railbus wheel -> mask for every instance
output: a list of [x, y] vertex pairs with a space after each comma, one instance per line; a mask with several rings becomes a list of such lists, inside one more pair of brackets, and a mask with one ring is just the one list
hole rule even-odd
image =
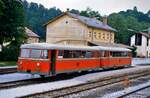
[[45, 75], [40, 75], [41, 78], [45, 78]]

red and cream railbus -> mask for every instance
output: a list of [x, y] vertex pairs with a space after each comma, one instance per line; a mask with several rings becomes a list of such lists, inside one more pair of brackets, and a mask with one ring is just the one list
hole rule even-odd
[[124, 48], [106, 47], [96, 46], [92, 47], [86, 46], [76, 46], [62, 45], [58, 45], [43, 43], [35, 43], [31, 44], [25, 44], [21, 46], [20, 56], [18, 59], [18, 71], [21, 72], [36, 74], [38, 74], [42, 76], [45, 75], [54, 75], [60, 73], [72, 72], [79, 71], [96, 69], [103, 68], [122, 67], [126, 66], [127, 65], [131, 65], [131, 53], [129, 49]]

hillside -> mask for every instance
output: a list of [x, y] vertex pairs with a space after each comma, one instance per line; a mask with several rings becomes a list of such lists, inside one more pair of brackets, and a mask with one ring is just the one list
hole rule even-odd
[[[143, 12], [139, 12], [137, 8], [135, 6], [133, 9], [129, 9], [126, 11], [121, 11], [118, 13], [113, 13], [108, 16], [109, 24], [110, 25], [114, 28], [118, 30], [115, 35], [115, 41], [119, 43], [129, 44], [129, 37], [135, 32], [131, 32], [127, 30], [130, 29], [132, 29], [138, 31], [140, 31], [148, 28], [149, 26], [150, 28], [150, 11], [145, 14]], [[23, 2], [24, 7], [25, 17], [25, 22], [26, 26], [33, 30], [35, 32], [39, 35], [40, 35], [42, 39], [45, 39], [45, 27], [42, 25], [45, 23], [49, 20], [50, 20], [57, 16], [61, 14], [63, 12], [59, 9], [58, 9], [55, 7], [48, 9], [43, 6], [44, 5], [39, 5], [35, 3], [29, 3], [26, 1]], [[98, 11], [93, 11], [92, 9], [88, 8], [86, 10], [80, 11], [73, 9], [67, 11], [74, 13], [89, 17], [95, 17], [100, 20], [102, 20], [102, 17]]]

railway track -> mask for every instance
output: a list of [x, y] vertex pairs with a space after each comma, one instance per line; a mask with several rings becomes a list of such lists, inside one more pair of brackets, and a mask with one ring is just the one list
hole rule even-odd
[[48, 82], [48, 78], [43, 78], [45, 79], [39, 78], [35, 78], [33, 79], [22, 80], [14, 81], [10, 82], [0, 83], [0, 90], [5, 89], [13, 88], [21, 86], [35, 84]]
[[141, 87], [135, 89], [127, 92], [122, 95], [121, 95], [117, 98], [150, 98], [150, 92], [149, 94], [150, 88], [150, 83], [147, 83], [147, 84]]
[[135, 79], [148, 75], [150, 75], [150, 73], [148, 69], [147, 71], [143, 71], [137, 72], [127, 73], [116, 76], [112, 76], [97, 80], [98, 81], [90, 81], [87, 83], [85, 83], [73, 86], [67, 87], [66, 87], [59, 89], [49, 91], [38, 93], [25, 96], [19, 97], [22, 98], [49, 98], [47, 97], [55, 98], [67, 96], [74, 94], [81, 93], [79, 92], [87, 91], [93, 89], [102, 87], [114, 84], [114, 83], [118, 83], [124, 81], [125, 77], [129, 77], [127, 78], [131, 80]]
[[0, 75], [4, 74], [13, 73], [17, 72], [17, 68], [3, 68], [1, 69], [0, 70]]
[[29, 85], [43, 83], [51, 82], [56, 81], [69, 79], [79, 76], [86, 74], [88, 73], [86, 72], [81, 72], [83, 73], [78, 73], [64, 74], [59, 74], [55, 76], [51, 76], [43, 78], [36, 78], [24, 80], [13, 81], [9, 82], [0, 83], [0, 90], [13, 88], [21, 86]]

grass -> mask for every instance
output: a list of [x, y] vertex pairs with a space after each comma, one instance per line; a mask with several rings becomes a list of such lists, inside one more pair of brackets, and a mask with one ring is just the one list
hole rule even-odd
[[15, 61], [0, 61], [0, 67], [11, 66], [16, 66], [17, 62]]

